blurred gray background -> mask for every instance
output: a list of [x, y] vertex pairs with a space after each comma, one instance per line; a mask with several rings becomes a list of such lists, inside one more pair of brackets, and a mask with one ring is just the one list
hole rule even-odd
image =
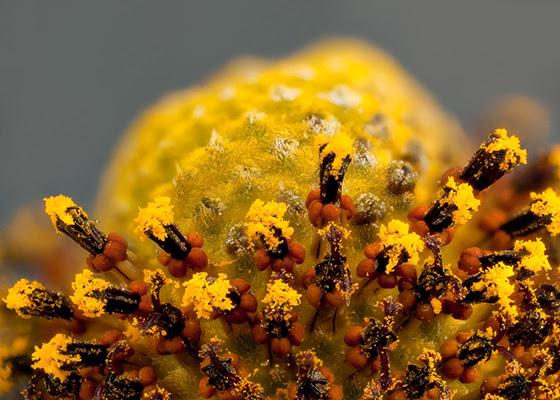
[[437, 97], [467, 128], [473, 125], [481, 109], [500, 95], [513, 92], [532, 96], [543, 104], [551, 113], [553, 135], [558, 128], [557, 117], [560, 106], [560, 1], [471, 0], [462, 2], [421, 0], [411, 1], [327, 1], [244, 1], [240, 0], [187, 2], [173, 1], [1, 1], [0, 12], [0, 222], [5, 222], [18, 206], [51, 194], [66, 193], [82, 203], [91, 204], [102, 171], [119, 136], [136, 114], [167, 91], [185, 87], [200, 80], [236, 55], [251, 54], [266, 56], [283, 55], [326, 35], [341, 34], [355, 36], [377, 43], [391, 53]]

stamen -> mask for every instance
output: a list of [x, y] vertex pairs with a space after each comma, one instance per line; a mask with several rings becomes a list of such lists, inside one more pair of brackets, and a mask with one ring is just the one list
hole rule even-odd
[[15, 310], [18, 315], [23, 318], [29, 318], [32, 316], [37, 316], [49, 319], [56, 318], [69, 319], [73, 317], [73, 312], [66, 300], [63, 296], [57, 293], [48, 291], [37, 281], [31, 282], [25, 279], [20, 279], [13, 287], [9, 289], [7, 297], [4, 300], [8, 308]]
[[173, 206], [169, 197], [163, 196], [157, 196], [153, 202], [148, 203], [147, 207], [140, 209], [138, 216], [135, 221], [138, 225], [134, 232], [139, 235], [141, 240], [148, 238], [152, 240], [173, 258], [177, 260], [183, 260], [188, 256], [191, 249], [191, 245], [187, 241], [184, 235], [182, 235], [179, 229], [174, 223], [174, 217]]
[[532, 202], [530, 206], [515, 217], [501, 226], [500, 228], [510, 235], [513, 238], [530, 234], [542, 228], [546, 228], [552, 236], [556, 236], [560, 231], [560, 196], [552, 189], [550, 188], [541, 193], [531, 193]]
[[390, 273], [399, 265], [406, 263], [416, 264], [419, 260], [419, 254], [424, 248], [424, 243], [419, 235], [415, 233], [409, 233], [409, 224], [394, 219], [390, 221], [387, 226], [381, 225], [378, 236], [381, 247], [381, 250], [376, 259], [377, 263], [376, 269], [378, 273]]
[[94, 256], [102, 253], [107, 241], [106, 236], [96, 228], [95, 223], [88, 219], [88, 215], [68, 197], [61, 195], [54, 197], [45, 198], [45, 209], [57, 231], [57, 232], [65, 234], [87, 251]]
[[252, 221], [245, 224], [247, 227], [247, 235], [253, 240], [259, 241], [264, 246], [271, 258], [281, 259], [285, 257], [289, 252], [288, 242], [293, 233], [293, 228], [289, 227], [289, 222], [283, 218], [288, 208], [285, 203], [269, 202], [265, 203], [258, 198], [251, 206], [246, 216]]
[[83, 312], [84, 316], [91, 318], [99, 317], [105, 313], [110, 313], [131, 314], [138, 310], [141, 298], [141, 296], [136, 293], [131, 292], [127, 289], [114, 287], [108, 282], [102, 279], [95, 278], [90, 270], [85, 270], [81, 273], [77, 274], [72, 286], [75, 293], [69, 297], [75, 305]]
[[474, 195], [472, 186], [466, 183], [456, 183], [453, 177], [450, 177], [439, 194], [439, 198], [426, 214], [424, 220], [431, 232], [441, 232], [445, 229], [458, 224], [463, 224], [469, 221], [478, 209], [480, 202]]
[[321, 201], [323, 205], [332, 204], [341, 207], [342, 184], [345, 174], [351, 161], [355, 150], [353, 146], [353, 140], [343, 132], [328, 138], [324, 138], [319, 147], [319, 155], [321, 164], [320, 169], [320, 187]]
[[508, 137], [506, 129], [497, 129], [494, 133], [490, 134], [488, 138], [473, 156], [469, 163], [464, 169], [460, 177], [478, 190], [484, 190], [520, 164], [527, 164], [526, 150], [521, 149], [518, 138], [514, 136]]

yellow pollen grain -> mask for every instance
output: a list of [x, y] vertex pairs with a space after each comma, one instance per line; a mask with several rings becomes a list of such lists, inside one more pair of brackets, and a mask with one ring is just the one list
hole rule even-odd
[[543, 192], [538, 194], [533, 192], [530, 195], [532, 202], [529, 210], [538, 216], [551, 218], [551, 222], [546, 227], [549, 232], [553, 237], [560, 233], [560, 197], [553, 189], [549, 188]]
[[520, 164], [527, 164], [527, 150], [521, 149], [519, 139], [513, 135], [508, 137], [506, 129], [498, 129], [494, 132], [501, 137], [488, 145], [484, 145], [486, 149], [489, 153], [505, 150], [506, 152], [504, 160], [500, 165], [500, 169], [507, 171], [509, 171], [516, 166]]
[[227, 297], [231, 290], [231, 286], [225, 274], [220, 273], [214, 281], [208, 280], [208, 274], [204, 272], [195, 273], [191, 279], [183, 284], [185, 287], [185, 292], [181, 303], [185, 307], [190, 305], [194, 305], [195, 312], [199, 318], [210, 318], [213, 311], [220, 311], [222, 312], [232, 310], [234, 306], [231, 300]]
[[74, 293], [70, 297], [71, 301], [75, 304], [77, 308], [81, 310], [86, 317], [93, 318], [101, 316], [105, 311], [106, 300], [98, 299], [91, 296], [93, 292], [97, 292], [102, 291], [110, 287], [110, 284], [105, 280], [93, 277], [93, 273], [89, 270], [85, 270], [81, 273], [77, 274], [72, 286]]
[[390, 273], [398, 264], [400, 256], [404, 252], [408, 253], [408, 258], [407, 262], [414, 264], [418, 263], [420, 253], [424, 248], [424, 243], [419, 235], [415, 233], [409, 233], [409, 224], [396, 219], [392, 219], [387, 226], [383, 225], [380, 226], [378, 237], [383, 249], [388, 249], [387, 253], [389, 260], [385, 273]]
[[139, 236], [141, 240], [145, 241], [147, 237], [145, 233], [149, 233], [160, 240], [166, 240], [167, 234], [165, 227], [174, 224], [174, 217], [173, 206], [169, 197], [165, 196], [157, 196], [153, 202], [149, 202], [145, 208], [139, 208], [139, 214], [135, 220], [137, 226], [134, 232]]
[[288, 239], [293, 235], [293, 228], [289, 227], [289, 222], [282, 218], [287, 210], [287, 205], [281, 202], [279, 203], [272, 201], [265, 204], [262, 200], [257, 199], [252, 204], [246, 216], [252, 221], [245, 224], [247, 227], [247, 233], [250, 238], [254, 240], [263, 240], [269, 248], [275, 248], [281, 243], [279, 239], [281, 237]]
[[43, 344], [41, 347], [35, 345], [35, 350], [32, 355], [32, 367], [36, 369], [43, 369], [45, 373], [52, 374], [55, 378], [59, 378], [62, 382], [70, 375], [71, 371], [65, 371], [61, 369], [64, 365], [75, 362], [80, 362], [81, 358], [79, 354], [71, 355], [66, 355], [62, 354], [67, 348], [67, 346], [73, 342], [71, 338], [62, 334], [57, 334], [48, 342]]
[[450, 177], [445, 185], [449, 192], [442, 202], [446, 204], [452, 204], [458, 209], [453, 212], [453, 222], [456, 224], [463, 224], [469, 221], [477, 210], [480, 204], [480, 200], [476, 199], [473, 192], [473, 188], [469, 184], [465, 183], [457, 184], [452, 176]]
[[505, 314], [513, 320], [517, 319], [518, 311], [510, 296], [514, 294], [515, 290], [515, 287], [511, 280], [515, 276], [515, 272], [513, 266], [499, 262], [483, 274], [481, 280], [473, 285], [473, 290], [482, 290], [486, 287], [486, 292], [491, 296], [496, 296], [499, 298], [498, 303], [501, 312]]
[[354, 154], [355, 150], [353, 146], [353, 139], [347, 134], [343, 132], [341, 132], [329, 137], [320, 137], [317, 142], [320, 146], [325, 145], [320, 154], [320, 161], [322, 162], [324, 158], [330, 154], [334, 154], [335, 156], [331, 166], [330, 174], [334, 176], [338, 177], [345, 158], [350, 157]]
[[45, 202], [45, 211], [50, 217], [53, 224], [59, 233], [57, 226], [58, 220], [67, 225], [74, 225], [74, 220], [72, 216], [68, 210], [70, 208], [77, 207], [81, 215], [85, 218], [87, 218], [87, 214], [83, 210], [83, 209], [75, 204], [70, 197], [65, 196], [61, 194], [62, 195], [48, 197], [43, 199]]

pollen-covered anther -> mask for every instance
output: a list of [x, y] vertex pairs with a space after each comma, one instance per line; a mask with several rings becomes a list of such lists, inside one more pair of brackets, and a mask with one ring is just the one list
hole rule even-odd
[[486, 331], [479, 331], [472, 335], [461, 333], [457, 335], [456, 340], [449, 340], [443, 343], [441, 347], [440, 352], [444, 362], [441, 368], [443, 375], [450, 379], [455, 379], [459, 378], [462, 383], [471, 383], [477, 380], [479, 375], [478, 371], [478, 367], [490, 359], [495, 346], [493, 342], [494, 336], [491, 330]]
[[7, 296], [3, 300], [8, 308], [15, 310], [18, 315], [23, 318], [30, 318], [32, 315], [49, 319], [56, 318], [69, 319], [73, 317], [73, 311], [67, 301], [61, 294], [49, 291], [36, 281], [31, 282], [25, 279], [20, 279], [13, 287], [8, 290]]
[[382, 371], [382, 389], [387, 390], [391, 385], [392, 379], [389, 373], [388, 356], [388, 352], [394, 351], [398, 343], [398, 339], [393, 329], [395, 314], [403, 307], [400, 303], [390, 296], [378, 305], [384, 310], [385, 318], [381, 322], [373, 318], [365, 318], [362, 326], [353, 326], [345, 333], [344, 340], [348, 346], [352, 347], [346, 358], [348, 363], [359, 370], [369, 364], [373, 374]]
[[540, 193], [531, 193], [530, 196], [532, 201], [530, 205], [516, 216], [511, 219], [502, 225], [501, 229], [507, 233], [512, 238], [528, 235], [544, 227], [552, 236], [556, 236], [560, 231], [560, 197], [553, 189], [549, 188]]
[[320, 400], [342, 400], [343, 396], [342, 386], [335, 384], [335, 377], [330, 368], [322, 365], [322, 361], [318, 359], [314, 353], [310, 350], [301, 352], [296, 355], [297, 370], [296, 375], [296, 382], [293, 382], [288, 385], [288, 399], [305, 399], [309, 398], [309, 394], [313, 393], [313, 399]]
[[107, 238], [102, 232], [97, 229], [94, 222], [90, 220], [88, 216], [83, 209], [74, 203], [71, 198], [62, 195], [48, 197], [44, 198], [45, 204], [45, 211], [50, 217], [53, 224], [58, 232], [65, 234], [87, 251], [93, 256], [103, 253], [104, 248], [107, 242]]
[[321, 226], [329, 222], [333, 222], [339, 220], [343, 211], [347, 219], [351, 219], [354, 213], [355, 209], [352, 199], [346, 195], [342, 195], [342, 186], [345, 175], [355, 150], [353, 146], [353, 140], [345, 133], [340, 133], [330, 137], [322, 137], [318, 139], [319, 149], [320, 170], [319, 181], [320, 185], [319, 188], [310, 192], [306, 200], [306, 204], [310, 221], [314, 226]]
[[300, 304], [301, 295], [289, 285], [293, 280], [293, 276], [284, 272], [280, 273], [273, 273], [272, 277], [267, 286], [267, 293], [262, 302], [265, 306], [261, 312], [257, 313], [254, 320], [255, 324], [252, 329], [253, 336], [258, 343], [270, 343], [271, 350], [275, 356], [286, 357], [291, 353], [292, 346], [299, 346], [303, 342], [304, 336], [304, 328], [302, 324], [297, 322], [298, 316], [292, 308]]
[[201, 248], [203, 244], [202, 238], [197, 233], [190, 233], [185, 237], [174, 222], [174, 217], [173, 206], [169, 197], [163, 196], [157, 196], [153, 202], [148, 203], [147, 207], [139, 209], [139, 213], [136, 219], [137, 227], [135, 231], [139, 236], [142, 241], [148, 238], [155, 242], [165, 253], [160, 256], [160, 261], [169, 268], [170, 273], [176, 277], [181, 277], [186, 275], [189, 265], [196, 270], [202, 270], [207, 266], [208, 260], [206, 254]]
[[182, 301], [182, 307], [193, 306], [196, 313], [199, 318], [216, 318], [223, 314], [236, 309], [236, 304], [232, 301], [231, 292], [237, 292], [237, 288], [233, 287], [225, 274], [218, 274], [218, 277], [212, 277], [203, 271], [199, 273], [195, 273], [191, 279], [183, 284], [185, 290]]
[[494, 133], [490, 134], [488, 138], [473, 156], [466, 167], [462, 171], [460, 177], [474, 188], [478, 190], [483, 190], [499, 180], [501, 177], [510, 172], [518, 165], [527, 163], [527, 155], [526, 150], [521, 149], [519, 141], [517, 137], [508, 135], [506, 129], [497, 129]]
[[124, 288], [115, 287], [108, 282], [102, 279], [94, 277], [93, 273], [89, 270], [85, 270], [81, 273], [77, 274], [72, 286], [74, 293], [70, 297], [71, 301], [75, 304], [77, 308], [85, 317], [92, 318], [99, 317], [106, 313], [131, 314], [138, 310], [141, 299], [141, 296]]
[[284, 219], [284, 215], [289, 207], [285, 203], [272, 201], [267, 203], [257, 199], [251, 206], [247, 216], [251, 221], [246, 224], [248, 237], [258, 246], [254, 256], [256, 266], [261, 272], [271, 266], [274, 271], [279, 272], [283, 270], [289, 273], [293, 270], [295, 264], [301, 264], [304, 262], [306, 253], [305, 248], [298, 242], [292, 240], [293, 230], [289, 225], [288, 221]]
[[72, 372], [80, 368], [101, 366], [105, 365], [108, 354], [108, 350], [109, 346], [105, 345], [86, 342], [80, 342], [74, 341], [69, 337], [62, 334], [56, 334], [49, 342], [45, 343], [40, 347], [36, 346], [33, 355], [32, 353], [33, 368], [42, 370], [46, 373], [62, 381], [66, 380], [70, 376]]
[[302, 283], [307, 291], [307, 300], [313, 307], [319, 309], [323, 307], [325, 303], [333, 307], [338, 308], [349, 302], [350, 297], [356, 290], [358, 285], [353, 280], [349, 269], [346, 264], [346, 257], [341, 254], [343, 241], [349, 236], [350, 232], [344, 228], [331, 222], [317, 233], [329, 243], [330, 251], [326, 253], [323, 261], [304, 273], [302, 277]]
[[439, 194], [438, 199], [426, 213], [423, 219], [430, 232], [441, 232], [456, 225], [464, 224], [469, 221], [477, 210], [480, 204], [480, 200], [476, 198], [473, 188], [468, 183], [457, 183], [453, 177], [449, 177]]
[[391, 220], [387, 226], [381, 225], [379, 232], [379, 240], [367, 246], [364, 252], [366, 258], [358, 264], [356, 272], [359, 277], [373, 279], [377, 279], [379, 286], [383, 288], [392, 288], [399, 284], [400, 289], [411, 289], [416, 281], [417, 275], [415, 265], [419, 260], [419, 255], [424, 248], [424, 243], [419, 235], [413, 232], [409, 233], [409, 225], [398, 220]]

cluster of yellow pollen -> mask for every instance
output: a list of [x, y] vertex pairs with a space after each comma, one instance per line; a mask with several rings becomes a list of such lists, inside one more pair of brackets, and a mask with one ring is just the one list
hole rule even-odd
[[40, 347], [36, 345], [32, 358], [33, 363], [32, 368], [41, 369], [59, 379], [63, 382], [71, 373], [62, 369], [61, 368], [70, 363], [82, 360], [79, 354], [71, 355], [64, 354], [64, 352], [73, 341], [70, 337], [62, 334], [56, 334], [49, 342], [45, 343]]
[[529, 254], [522, 257], [518, 264], [518, 268], [523, 268], [536, 274], [542, 271], [548, 271], [552, 268], [549, 262], [548, 257], [546, 254], [546, 247], [539, 237], [532, 241], [530, 240], [525, 241], [521, 240], [516, 241], [514, 247], [514, 251], [527, 251]]
[[479, 290], [485, 290], [490, 296], [499, 296], [498, 304], [500, 307], [500, 312], [502, 313], [512, 320], [516, 320], [518, 316], [518, 310], [511, 297], [515, 292], [516, 286], [511, 282], [515, 275], [514, 269], [512, 265], [508, 265], [502, 262], [499, 262], [487, 270], [483, 273], [481, 281], [474, 284], [472, 289]]
[[285, 313], [289, 312], [294, 307], [300, 304], [301, 295], [287, 283], [280, 279], [276, 279], [267, 285], [267, 293], [261, 302], [268, 305], [273, 310], [279, 310]]
[[506, 154], [504, 160], [500, 166], [501, 169], [508, 171], [520, 163], [525, 164], [527, 163], [527, 151], [521, 148], [519, 139], [515, 136], [508, 136], [506, 129], [498, 129], [494, 132], [501, 137], [488, 145], [484, 145], [489, 153], [505, 150]]
[[556, 237], [560, 232], [560, 197], [553, 189], [549, 188], [540, 194], [534, 193], [530, 194], [532, 202], [530, 207], [530, 211], [539, 216], [544, 217], [548, 217], [551, 221], [546, 226], [551, 235]]
[[102, 279], [97, 278], [93, 276], [93, 272], [89, 270], [85, 270], [81, 273], [77, 274], [73, 283], [72, 284], [73, 294], [70, 298], [77, 308], [83, 312], [84, 316], [91, 318], [100, 317], [105, 311], [106, 300], [98, 298], [92, 296], [93, 293], [102, 291], [110, 287], [110, 283]]
[[247, 235], [254, 240], [261, 240], [270, 248], [276, 248], [281, 242], [281, 238], [290, 239], [293, 233], [293, 228], [289, 227], [289, 222], [283, 218], [288, 206], [284, 203], [280, 203], [272, 201], [265, 204], [262, 200], [257, 199], [252, 204], [246, 216], [252, 222], [246, 223], [247, 231]]
[[453, 213], [453, 222], [456, 224], [463, 224], [469, 221], [478, 209], [480, 202], [474, 195], [472, 186], [466, 183], [457, 183], [453, 177], [449, 177], [448, 181], [445, 184], [444, 189], [448, 190], [449, 192], [443, 202], [447, 204], [453, 204], [457, 209]]
[[184, 283], [185, 291], [182, 301], [182, 305], [186, 307], [193, 305], [196, 313], [199, 318], [210, 318], [213, 311], [228, 311], [233, 309], [234, 305], [228, 295], [232, 287], [225, 274], [220, 273], [217, 278], [209, 278], [207, 273], [203, 272], [199, 272], [194, 274], [190, 280]]
[[148, 203], [147, 207], [139, 209], [139, 213], [135, 221], [138, 225], [134, 232], [143, 240], [146, 240], [146, 234], [148, 233], [161, 240], [166, 240], [167, 234], [165, 227], [174, 223], [174, 217], [173, 206], [169, 197], [165, 196], [157, 196], [153, 202]]
[[345, 158], [351, 157], [354, 154], [355, 150], [353, 146], [353, 139], [344, 132], [339, 132], [337, 135], [329, 137], [319, 137], [317, 140], [319, 146], [324, 145], [321, 151], [321, 161], [330, 154], [334, 154], [334, 159], [331, 166], [330, 174], [334, 176], [338, 177]]
[[3, 300], [6, 304], [8, 308], [15, 310], [20, 317], [25, 318], [30, 318], [30, 316], [21, 312], [22, 309], [32, 307], [33, 304], [30, 298], [34, 291], [38, 289], [41, 290], [46, 290], [39, 282], [35, 281], [31, 282], [25, 279], [20, 279], [13, 287], [9, 289], [8, 294]]
[[77, 212], [87, 219], [87, 215], [82, 208], [77, 206], [69, 197], [62, 195], [54, 196], [44, 199], [46, 212], [50, 217], [55, 229], [59, 220], [66, 225], [74, 225], [74, 220], [71, 214]]
[[378, 236], [383, 249], [388, 249], [387, 254], [389, 257], [389, 262], [386, 268], [386, 273], [389, 273], [396, 267], [403, 252], [407, 254], [409, 263], [416, 264], [419, 260], [419, 255], [425, 247], [423, 241], [419, 235], [415, 233], [409, 233], [409, 224], [396, 219], [392, 219], [387, 226], [383, 225], [380, 226]]

